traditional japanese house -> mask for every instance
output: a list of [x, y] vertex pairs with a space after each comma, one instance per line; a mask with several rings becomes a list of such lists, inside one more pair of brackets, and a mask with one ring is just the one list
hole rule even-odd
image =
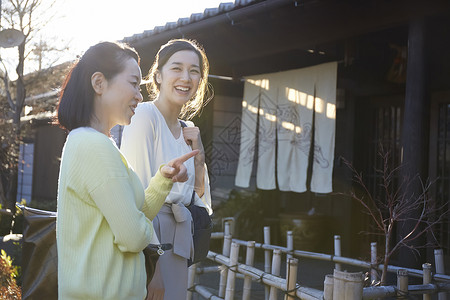
[[[263, 191], [267, 223], [274, 222], [284, 213], [294, 211], [308, 212], [324, 216], [321, 222], [326, 226], [330, 245], [333, 233], [342, 235], [343, 251], [348, 255], [359, 256], [368, 254], [371, 239], [359, 232], [370, 231], [369, 217], [362, 213], [361, 205], [338, 193], [347, 193], [352, 187], [352, 175], [344, 160], [351, 162], [355, 169], [363, 173], [367, 187], [372, 195], [383, 198], [378, 170], [383, 162], [377, 154], [381, 146], [391, 155], [388, 164], [393, 168], [403, 164], [399, 177], [392, 181], [395, 187], [402, 185], [398, 178], [419, 176], [423, 181], [432, 180], [431, 195], [443, 212], [449, 209], [450, 189], [450, 54], [446, 50], [450, 43], [450, 3], [446, 1], [397, 1], [237, 0], [205, 11], [123, 39], [140, 52], [143, 74], [147, 72], [159, 47], [170, 39], [177, 38], [195, 39], [205, 47], [210, 63], [210, 79], [216, 95], [196, 123], [200, 126], [208, 156], [213, 193], [217, 198], [238, 185]], [[315, 67], [329, 64], [335, 68], [326, 79], [335, 92], [334, 99], [322, 103], [325, 107], [320, 108], [320, 83], [312, 83], [305, 96], [296, 81], [305, 82], [317, 72]], [[286, 161], [284, 149], [293, 145], [303, 148], [303, 165], [298, 185], [282, 183], [284, 173], [296, 177], [295, 168]], [[448, 217], [433, 230], [448, 259], [450, 252], [450, 223]], [[251, 157], [243, 180], [239, 164], [243, 158], [242, 143], [258, 149]], [[284, 97], [292, 102], [289, 107], [274, 102], [273, 88], [283, 89]], [[315, 175], [321, 162], [332, 171], [323, 177]], [[421, 192], [420, 184], [416, 181], [403, 192], [412, 194]], [[405, 264], [418, 264], [417, 260], [406, 252], [401, 255]], [[310, 116], [304, 117], [294, 106], [310, 106]], [[267, 157], [263, 143], [268, 139], [271, 148]], [[290, 141], [282, 138], [283, 131], [291, 130]], [[309, 127], [301, 122], [301, 118], [310, 118]], [[288, 151], [293, 164], [299, 165], [292, 153]], [[319, 159], [317, 146], [322, 149], [323, 161]], [[269, 120], [278, 125], [263, 127]], [[253, 111], [254, 117], [251, 121], [245, 116]], [[264, 92], [251, 93], [252, 86]], [[317, 100], [309, 104], [308, 95]], [[332, 247], [324, 242], [323, 247]]]
[[[450, 45], [450, 2], [442, 0], [353, 1], [311, 0], [236, 0], [149, 30], [123, 39], [141, 53], [143, 75], [147, 72], [159, 47], [174, 38], [194, 39], [204, 46], [211, 65], [209, 80], [214, 88], [215, 96], [194, 121], [201, 128], [210, 172], [212, 193], [216, 199], [226, 201], [232, 189], [259, 190], [264, 210], [264, 222], [281, 228], [280, 218], [291, 213], [317, 216], [325, 237], [316, 250], [331, 251], [333, 234], [341, 235], [344, 256], [368, 257], [372, 238], [359, 232], [371, 231], [370, 218], [363, 214], [361, 205], [347, 196], [353, 185], [352, 173], [344, 161], [349, 161], [357, 171], [362, 172], [370, 194], [381, 199], [386, 196], [380, 187], [381, 179], [378, 169], [383, 168], [383, 161], [377, 154], [381, 144], [389, 154], [388, 165], [393, 168], [405, 165], [393, 180], [394, 187], [402, 187], [401, 178], [419, 175], [422, 180], [433, 182], [429, 194], [440, 209], [437, 215], [449, 210], [450, 187], [450, 53], [447, 49]], [[433, 228], [434, 235], [445, 253], [448, 265], [450, 254], [450, 223], [447, 217]], [[398, 263], [413, 266], [431, 258], [433, 247], [418, 260], [408, 251], [399, 256]], [[38, 141], [45, 141], [44, 135], [36, 135], [34, 174], [40, 170], [41, 155], [37, 156]], [[409, 195], [421, 192], [420, 182], [416, 181], [401, 190]], [[242, 167], [244, 144], [251, 155], [246, 166]], [[42, 184], [33, 180], [33, 195], [38, 197], [37, 191]], [[327, 170], [322, 174], [318, 173], [318, 165]], [[120, 144], [120, 131], [115, 131], [116, 138]], [[324, 85], [328, 91], [323, 94]]]

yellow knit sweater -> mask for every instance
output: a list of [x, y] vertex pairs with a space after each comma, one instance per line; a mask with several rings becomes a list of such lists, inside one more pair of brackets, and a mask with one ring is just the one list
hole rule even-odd
[[103, 299], [134, 299], [143, 300], [146, 294], [146, 273], [142, 251], [150, 242], [153, 231], [151, 222], [163, 204], [172, 186], [172, 181], [164, 177], [158, 172], [152, 179], [145, 192], [139, 179], [133, 170], [128, 165], [113, 141], [103, 134], [91, 128], [83, 127], [71, 131], [64, 146], [60, 170], [58, 192], [57, 227], [58, 269], [58, 299]]

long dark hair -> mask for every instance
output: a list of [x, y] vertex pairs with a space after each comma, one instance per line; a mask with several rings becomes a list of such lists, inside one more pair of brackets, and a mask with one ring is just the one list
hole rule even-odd
[[76, 128], [89, 125], [93, 112], [93, 102], [95, 93], [91, 83], [91, 76], [96, 72], [101, 72], [108, 81], [124, 70], [126, 60], [132, 58], [139, 64], [140, 58], [137, 52], [132, 48], [125, 44], [110, 42], [101, 42], [89, 48], [77, 63], [76, 62], [67, 75], [61, 89], [57, 111], [57, 118], [54, 122], [64, 129], [70, 131]]
[[161, 71], [164, 66], [173, 54], [180, 51], [187, 50], [192, 51], [198, 55], [200, 63], [201, 79], [196, 93], [193, 98], [184, 105], [179, 116], [182, 118], [190, 119], [197, 115], [201, 110], [213, 96], [213, 92], [212, 88], [208, 82], [209, 68], [209, 62], [203, 47], [193, 40], [181, 39], [174, 39], [161, 46], [155, 57], [154, 63], [150, 69], [147, 77], [149, 81], [147, 85], [147, 90], [150, 96], [154, 99], [159, 96], [160, 88], [160, 84], [157, 82], [156, 77], [157, 71]]

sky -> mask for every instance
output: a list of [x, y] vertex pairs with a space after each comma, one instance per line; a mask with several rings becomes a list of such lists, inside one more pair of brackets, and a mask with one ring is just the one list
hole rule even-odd
[[[207, 8], [218, 7], [221, 2], [234, 2], [234, 0], [57, 0], [52, 10], [54, 15], [49, 23], [39, 31], [38, 36], [50, 41], [62, 48], [68, 45], [68, 50], [58, 53], [59, 63], [74, 59], [90, 46], [101, 41], [121, 40], [125, 37], [140, 33], [146, 30], [150, 30], [157, 26], [163, 25], [168, 22], [174, 22], [181, 18], [188, 17], [193, 13], [201, 13]], [[2, 58], [9, 56], [14, 57], [17, 49], [0, 49]], [[42, 0], [44, 4], [54, 0]]]

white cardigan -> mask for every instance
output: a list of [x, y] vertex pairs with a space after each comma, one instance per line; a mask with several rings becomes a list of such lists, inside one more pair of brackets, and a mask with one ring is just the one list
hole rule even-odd
[[[150, 180], [156, 173], [160, 165], [191, 151], [191, 147], [184, 141], [183, 133], [182, 129], [178, 139], [175, 139], [167, 125], [163, 116], [153, 102], [143, 102], [138, 105], [132, 118], [130, 125], [124, 126], [120, 148], [125, 157], [140, 179], [144, 187], [148, 186]], [[195, 181], [195, 176], [194, 157], [184, 163], [187, 169], [189, 180], [183, 183], [174, 183], [173, 187], [165, 201], [167, 203], [182, 203], [189, 206], [191, 199]], [[195, 204], [206, 208], [211, 215], [212, 213], [210, 187], [208, 173], [206, 169], [205, 176], [205, 189], [204, 194], [201, 198], [196, 194]], [[193, 122], [186, 122], [189, 126], [193, 126]]]

